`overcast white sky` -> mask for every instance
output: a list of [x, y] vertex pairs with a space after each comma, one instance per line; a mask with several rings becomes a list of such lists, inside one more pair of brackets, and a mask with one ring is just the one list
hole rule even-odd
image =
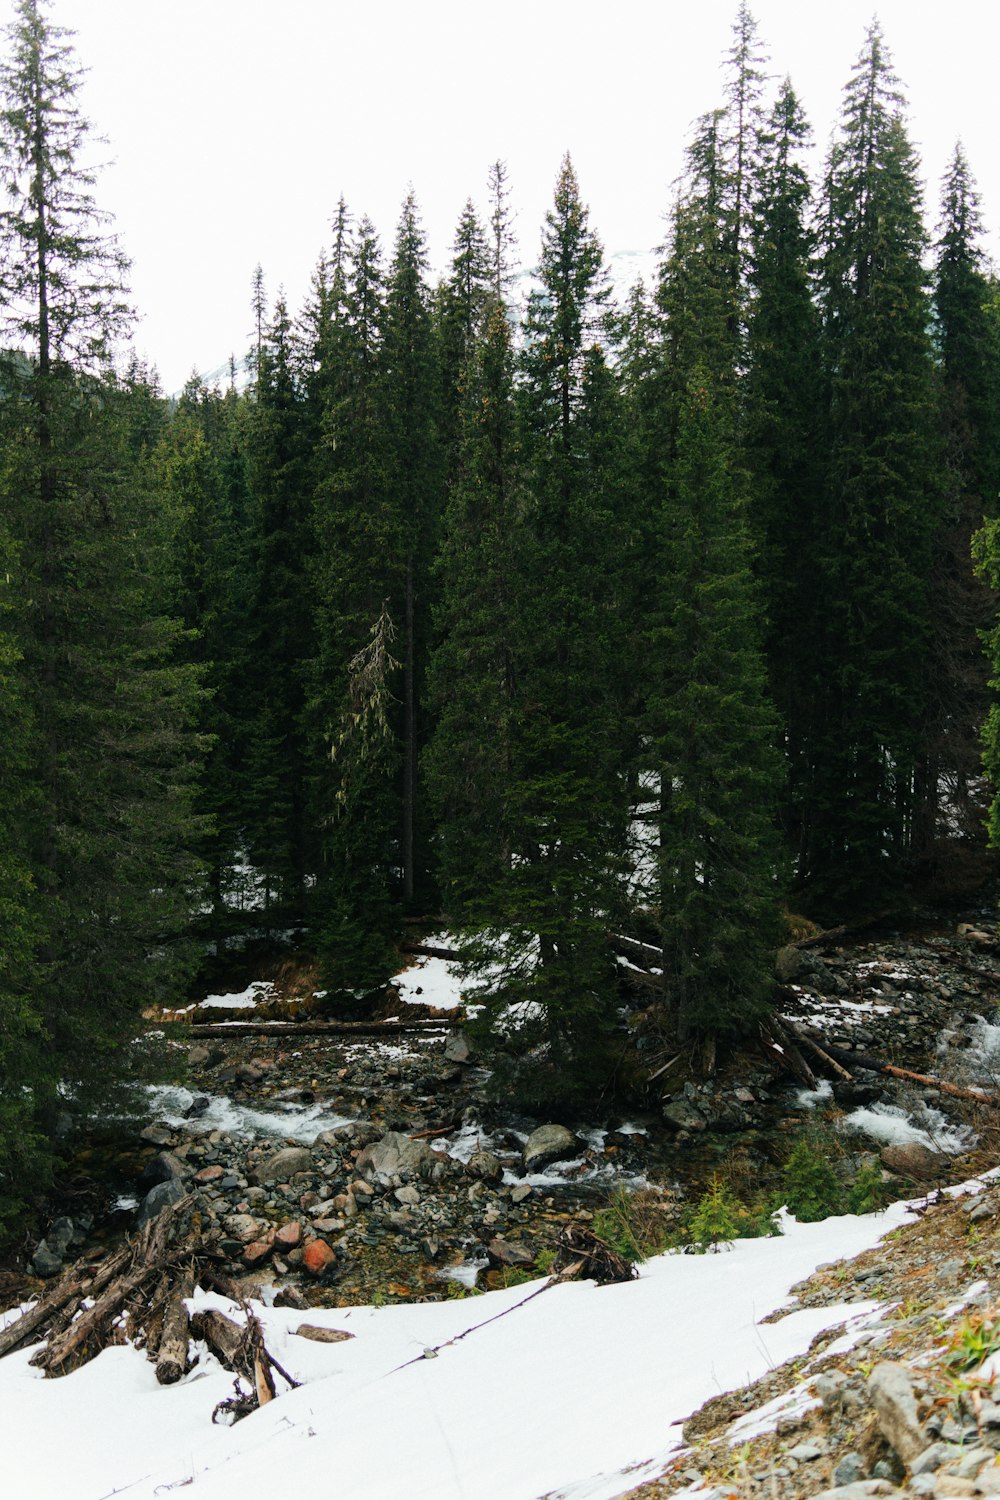
[[[594, 223], [608, 251], [647, 250], [661, 241], [666, 207], [692, 119], [719, 102], [721, 57], [729, 44], [737, 0], [513, 0], [488, 4], [481, 0], [360, 0], [52, 0], [51, 17], [77, 33], [76, 50], [89, 71], [83, 106], [108, 142], [98, 201], [111, 210], [132, 265], [140, 350], [158, 367], [166, 390], [179, 388], [193, 367], [208, 372], [247, 347], [251, 273], [259, 260], [272, 293], [283, 283], [294, 308], [303, 298], [340, 192], [356, 215], [367, 211], [390, 249], [401, 200], [412, 182], [422, 210], [433, 267], [444, 267], [460, 209], [468, 196], [483, 205], [487, 164], [501, 156], [509, 165], [522, 259], [531, 263], [562, 153], [570, 149]], [[1000, 226], [997, 78], [1000, 11], [994, 0], [880, 0], [878, 13], [909, 99], [911, 134], [920, 147], [931, 204], [956, 138], [961, 136], [980, 185], [988, 227]], [[814, 127], [818, 163], [839, 110], [839, 97], [873, 14], [873, 0], [757, 0], [752, 5], [776, 78], [790, 74]], [[0, 0], [0, 20], [10, 20], [12, 0]]]

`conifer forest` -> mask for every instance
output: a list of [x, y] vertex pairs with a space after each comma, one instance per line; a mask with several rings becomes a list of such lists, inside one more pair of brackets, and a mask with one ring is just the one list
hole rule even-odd
[[570, 156], [553, 163], [554, 193], [536, 244], [514, 244], [516, 184], [498, 159], [458, 216], [450, 265], [431, 277], [417, 196], [407, 196], [395, 228], [371, 224], [361, 204], [336, 203], [305, 306], [271, 296], [263, 269], [247, 289], [252, 338], [220, 388], [194, 378], [171, 398], [129, 351], [128, 263], [101, 208], [73, 40], [41, 0], [17, 0], [0, 68], [0, 1204], [51, 1170], [66, 1106], [87, 1110], [133, 1072], [143, 1009], [186, 997], [201, 974], [249, 945], [297, 945], [318, 962], [330, 1015], [359, 1016], [395, 970], [405, 922], [447, 926], [484, 998], [478, 1024], [496, 1045], [496, 1086], [527, 1099], [590, 1099], [609, 1086], [622, 1005], [630, 1004], [609, 932], [655, 948], [677, 1046], [703, 1052], [750, 1036], [774, 1005], [773, 965], [791, 911], [830, 925], [984, 876], [1000, 828], [987, 777], [1000, 778], [1000, 708], [990, 703], [990, 672], [1000, 672], [1000, 285], [985, 255], [974, 169], [956, 146], [931, 225], [889, 41], [873, 23], [846, 81], [833, 145], [810, 153], [809, 104], [769, 72], [765, 42], [744, 2], [724, 53], [723, 89], [691, 131], [654, 284], [612, 300], [601, 239]]

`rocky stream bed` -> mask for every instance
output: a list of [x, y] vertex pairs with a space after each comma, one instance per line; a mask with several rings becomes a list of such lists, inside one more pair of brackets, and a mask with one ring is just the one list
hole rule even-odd
[[[32, 1237], [7, 1275], [10, 1299], [41, 1287], [71, 1260], [99, 1256], [173, 1200], [194, 1192], [200, 1233], [213, 1243], [227, 1275], [266, 1295], [328, 1306], [461, 1295], [531, 1271], [568, 1222], [588, 1222], [617, 1186], [645, 1188], [668, 1228], [717, 1170], [764, 1187], [775, 1181], [796, 1131], [823, 1117], [844, 1145], [839, 1171], [879, 1154], [885, 1176], [927, 1187], [965, 1175], [979, 1121], [933, 1086], [892, 1083], [866, 1066], [848, 1067], [810, 1092], [788, 1074], [774, 1048], [745, 1053], [710, 1080], [696, 1078], [678, 1060], [664, 1067], [637, 1006], [631, 1020], [635, 1053], [650, 1055], [644, 1098], [595, 1121], [556, 1121], [512, 1115], [487, 1097], [487, 1075], [461, 1027], [462, 1009], [429, 1010], [412, 971], [400, 983], [397, 1010], [440, 1023], [413, 1035], [361, 1038], [298, 1034], [258, 1036], [237, 1022], [221, 1037], [186, 1040], [183, 1027], [173, 1026], [170, 1040], [183, 1050], [183, 1082], [149, 1091], [147, 1116], [128, 1138], [86, 1146], [74, 1162], [74, 1190], [54, 1206], [44, 1238]], [[837, 1053], [987, 1086], [1000, 1066], [1000, 1028], [995, 1024], [1000, 953], [994, 929], [976, 912], [969, 921], [915, 934], [884, 931], [781, 950], [776, 971], [787, 1015]]]

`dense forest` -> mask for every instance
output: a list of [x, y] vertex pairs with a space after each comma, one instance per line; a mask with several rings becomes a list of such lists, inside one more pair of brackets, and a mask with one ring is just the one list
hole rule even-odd
[[449, 270], [432, 285], [416, 197], [406, 197], [390, 248], [362, 212], [340, 201], [304, 308], [269, 299], [262, 270], [250, 288], [253, 346], [224, 390], [193, 378], [174, 400], [128, 354], [127, 265], [97, 205], [72, 42], [38, 0], [18, 0], [0, 71], [0, 683], [0, 1200], [44, 1180], [67, 1106], [85, 1109], [131, 1068], [140, 1011], [183, 995], [205, 964], [249, 942], [294, 941], [317, 956], [331, 1009], [357, 1013], [396, 969], [403, 919], [442, 914], [483, 992], [482, 1028], [502, 1034], [496, 1079], [527, 1099], [584, 1098], [603, 1087], [623, 994], [609, 929], [660, 949], [665, 1011], [681, 1045], [696, 1049], [749, 1034], [773, 1005], [772, 964], [786, 906], [826, 922], [949, 883], [982, 858], [986, 770], [1000, 771], [1000, 714], [989, 706], [990, 653], [1000, 667], [995, 588], [1000, 587], [1000, 286], [984, 257], [977, 188], [961, 147], [954, 150], [934, 231], [923, 224], [919, 170], [886, 40], [873, 24], [845, 88], [840, 125], [817, 180], [807, 169], [810, 125], [790, 82], [774, 87], [754, 18], [741, 4], [724, 64], [725, 92], [692, 131], [655, 282], [617, 305], [570, 156], [562, 161], [530, 275], [517, 264], [509, 176], [502, 160], [490, 167], [484, 212], [461, 210]]

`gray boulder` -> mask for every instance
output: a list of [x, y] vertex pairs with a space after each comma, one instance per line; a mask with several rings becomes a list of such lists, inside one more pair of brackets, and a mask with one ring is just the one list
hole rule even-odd
[[565, 1126], [551, 1123], [539, 1127], [530, 1135], [523, 1149], [523, 1165], [526, 1172], [541, 1170], [545, 1166], [555, 1161], [568, 1159], [574, 1156], [578, 1150], [575, 1136]]
[[681, 1096], [669, 1099], [663, 1104], [662, 1113], [665, 1122], [678, 1130], [699, 1132], [706, 1130], [706, 1122], [704, 1117], [691, 1101]]
[[472, 1048], [468, 1038], [464, 1032], [457, 1031], [450, 1034], [446, 1042], [443, 1054], [445, 1060], [454, 1064], [465, 1064], [470, 1062], [472, 1057]]
[[36, 1275], [44, 1279], [48, 1279], [59, 1275], [65, 1267], [61, 1256], [55, 1253], [43, 1238], [39, 1243], [34, 1252], [31, 1263], [32, 1269]]
[[311, 1171], [312, 1161], [310, 1150], [304, 1147], [287, 1147], [274, 1154], [259, 1165], [253, 1175], [253, 1180], [259, 1185], [289, 1181], [297, 1173]]
[[909, 1466], [929, 1445], [920, 1423], [916, 1399], [910, 1377], [901, 1365], [888, 1361], [883, 1361], [876, 1365], [868, 1380], [868, 1391], [882, 1435], [905, 1465]]
[[788, 945], [778, 950], [775, 962], [775, 974], [779, 983], [786, 984], [806, 982], [821, 971], [825, 972], [825, 965], [810, 952]]
[[160, 1183], [184, 1176], [184, 1168], [180, 1160], [170, 1151], [161, 1151], [154, 1156], [143, 1168], [139, 1178], [139, 1185], [142, 1190], [147, 1190]]
[[481, 1151], [475, 1153], [468, 1161], [466, 1169], [469, 1176], [487, 1183], [498, 1184], [503, 1180], [503, 1165], [496, 1155], [487, 1151]]
[[140, 1208], [137, 1223], [140, 1228], [157, 1217], [163, 1208], [179, 1201], [185, 1194], [184, 1184], [177, 1178], [172, 1178], [153, 1187], [147, 1194]]
[[366, 1147], [357, 1158], [357, 1168], [360, 1173], [382, 1179], [396, 1177], [421, 1177], [428, 1173], [437, 1159], [437, 1155], [422, 1141], [413, 1140], [400, 1132], [389, 1131], [379, 1140]]

